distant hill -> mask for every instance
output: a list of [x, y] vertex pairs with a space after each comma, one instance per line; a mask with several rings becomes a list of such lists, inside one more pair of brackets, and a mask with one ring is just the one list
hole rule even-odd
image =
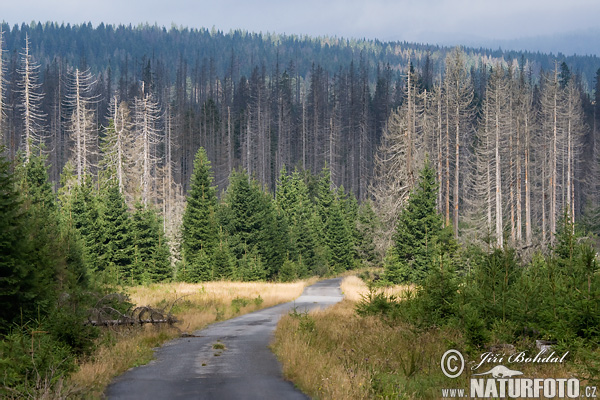
[[[184, 62], [191, 66], [209, 61], [216, 77], [231, 74], [231, 65], [235, 66], [234, 74], [249, 76], [255, 66], [263, 66], [269, 71], [279, 66], [285, 68], [292, 63], [297, 74], [302, 77], [309, 74], [314, 65], [318, 65], [330, 74], [336, 74], [341, 66], [362, 62], [368, 64], [372, 83], [376, 80], [377, 67], [389, 65], [394, 71], [404, 71], [410, 57], [414, 65], [420, 68], [429, 52], [434, 77], [442, 73], [444, 56], [454, 45], [472, 46], [465, 49], [474, 65], [481, 59], [488, 61], [496, 59], [529, 61], [535, 79], [540, 70], [552, 69], [556, 60], [565, 61], [571, 70], [581, 75], [589, 90], [593, 87], [593, 80], [600, 64], [597, 54], [600, 48], [600, 35], [594, 32], [553, 37], [542, 37], [510, 41], [488, 42], [451, 39], [446, 43], [435, 45], [404, 42], [289, 35], [261, 34], [238, 30], [227, 33], [212, 29], [178, 29], [147, 25], [133, 26], [116, 26], [101, 24], [94, 28], [91, 23], [77, 25], [50, 23], [35, 23], [10, 26], [4, 22], [4, 48], [14, 55], [21, 51], [27, 33], [30, 37], [34, 57], [45, 65], [58, 58], [70, 65], [87, 64], [95, 73], [106, 72], [109, 64], [113, 78], [118, 78], [125, 67], [140, 71], [140, 65], [149, 59], [164, 60], [171, 64]], [[171, 79], [175, 79], [175, 68], [171, 68]], [[591, 54], [579, 56], [566, 55], [574, 52], [578, 54]]]

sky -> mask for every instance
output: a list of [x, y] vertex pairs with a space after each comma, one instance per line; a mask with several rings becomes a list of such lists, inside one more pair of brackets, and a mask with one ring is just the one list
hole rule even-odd
[[376, 39], [387, 41], [404, 41], [428, 43], [473, 42], [489, 40], [501, 40], [559, 34], [567, 32], [596, 30], [600, 33], [600, 0], [330, 0], [153, 0], [0, 0], [0, 19], [12, 25], [36, 21], [43, 22], [50, 21], [77, 24], [90, 21], [95, 26], [101, 22], [116, 24], [156, 23], [160, 26], [212, 27], [227, 33], [231, 30], [242, 29], [253, 32]]

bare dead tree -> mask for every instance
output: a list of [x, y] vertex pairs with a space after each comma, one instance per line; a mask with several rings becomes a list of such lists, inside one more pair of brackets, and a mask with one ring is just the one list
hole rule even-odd
[[158, 128], [160, 117], [160, 113], [158, 103], [150, 92], [147, 92], [142, 81], [141, 96], [135, 98], [134, 113], [134, 129], [136, 136], [134, 147], [138, 149], [139, 155], [137, 160], [140, 167], [140, 175], [141, 201], [146, 206], [150, 200], [150, 193], [155, 184], [156, 171], [155, 170], [158, 161], [154, 151], [156, 146], [160, 144], [162, 139]]
[[25, 153], [25, 162], [28, 162], [33, 150], [40, 149], [44, 139], [43, 126], [45, 116], [41, 111], [41, 104], [43, 97], [41, 90], [41, 86], [38, 82], [40, 66], [34, 61], [30, 51], [30, 45], [27, 33], [25, 41], [25, 47], [21, 55], [21, 63], [20, 67], [17, 71], [20, 77], [18, 84], [18, 89], [21, 96], [20, 107], [22, 114], [23, 125], [22, 142]]
[[131, 155], [127, 150], [133, 145], [132, 126], [129, 108], [126, 102], [120, 102], [115, 94], [111, 99], [109, 107], [109, 115], [110, 121], [109, 125], [105, 130], [105, 136], [103, 142], [103, 153], [102, 166], [105, 172], [108, 174], [107, 179], [117, 179], [119, 190], [124, 195], [127, 186], [128, 178], [127, 167], [132, 164], [131, 159]]
[[81, 71], [77, 68], [68, 72], [68, 93], [66, 97], [66, 105], [71, 112], [71, 116], [69, 120], [68, 129], [70, 133], [71, 139], [74, 143], [72, 161], [75, 167], [78, 184], [82, 182], [84, 175], [91, 172], [91, 168], [95, 166], [95, 157], [99, 154], [98, 149], [98, 135], [95, 123], [95, 118], [92, 105], [98, 100], [93, 94], [93, 89], [96, 81], [89, 70]]

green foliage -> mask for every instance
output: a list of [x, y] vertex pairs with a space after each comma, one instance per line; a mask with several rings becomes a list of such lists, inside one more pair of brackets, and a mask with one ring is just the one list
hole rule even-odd
[[248, 253], [243, 254], [241, 258], [237, 260], [236, 279], [244, 281], [257, 281], [265, 279], [267, 273], [261, 257], [255, 247]]
[[376, 229], [379, 223], [377, 216], [373, 210], [371, 202], [367, 200], [361, 203], [358, 209], [357, 222], [357, 244], [358, 258], [368, 265], [372, 265], [378, 263], [376, 250], [374, 242]]
[[[213, 257], [218, 238], [218, 229], [216, 217], [217, 200], [215, 187], [212, 186], [213, 176], [210, 162], [207, 157], [205, 149], [201, 147], [197, 152], [194, 162], [194, 170], [192, 176], [182, 223], [182, 247], [185, 260], [192, 270], [206, 270], [207, 256], [210, 263]], [[202, 275], [202, 279], [208, 279], [210, 275]]]
[[494, 249], [488, 253], [476, 248], [470, 248], [471, 269], [460, 279], [453, 271], [453, 264], [457, 261], [445, 256], [439, 259], [439, 268], [433, 266], [415, 297], [404, 301], [401, 312], [407, 319], [420, 326], [450, 325], [459, 327], [464, 333], [468, 346], [479, 349], [490, 342], [515, 343], [523, 336], [541, 337], [571, 344], [575, 350], [579, 343], [597, 343], [600, 338], [600, 271], [593, 248], [589, 243], [581, 242], [573, 232], [572, 225], [564, 224], [565, 229], [559, 231], [555, 251], [549, 255], [536, 254], [528, 265], [524, 265], [513, 249]]
[[357, 313], [362, 316], [373, 315], [380, 315], [387, 318], [394, 318], [398, 316], [400, 305], [397, 298], [393, 295], [387, 295], [382, 291], [376, 289], [374, 285], [369, 285], [369, 293], [361, 295], [361, 301], [357, 302], [356, 309]]
[[[0, 397], [19, 396], [26, 393], [32, 396], [46, 395], [75, 368], [74, 356], [90, 351], [97, 333], [95, 328], [84, 325], [86, 311], [92, 303], [90, 295], [96, 290], [90, 285], [81, 243], [73, 221], [60, 214], [48, 178], [44, 158], [32, 156], [27, 164], [18, 165], [13, 176], [8, 163], [0, 156], [0, 333], [4, 335], [0, 347], [0, 375], [3, 379]], [[63, 193], [63, 200], [70, 198]]]
[[55, 339], [46, 329], [42, 321], [38, 324], [16, 328], [6, 335], [0, 343], [0, 372], [2, 373], [3, 383], [0, 387], [0, 397], [9, 398], [22, 393], [34, 392], [42, 386], [53, 387], [62, 379], [75, 370], [74, 358], [68, 346]]
[[44, 287], [47, 282], [47, 277], [31, 264], [28, 255], [32, 248], [31, 242], [28, 240], [30, 233], [28, 229], [28, 216], [22, 207], [23, 201], [17, 189], [14, 177], [10, 170], [10, 165], [2, 155], [0, 159], [0, 331], [6, 331], [12, 322], [16, 320], [23, 312], [25, 319], [35, 315], [37, 302], [44, 301], [48, 294]]
[[330, 263], [338, 272], [347, 270], [353, 267], [354, 253], [354, 246], [351, 228], [348, 227], [348, 223], [342, 211], [339, 199], [335, 198], [329, 207], [328, 214], [325, 224], [325, 230], [326, 244], [329, 250], [330, 258]]
[[279, 281], [284, 282], [291, 282], [297, 279], [301, 276], [301, 267], [295, 262], [291, 260], [287, 259], [283, 264], [279, 271], [278, 276]]
[[212, 279], [227, 279], [233, 276], [234, 264], [230, 250], [227, 241], [221, 236], [218, 247], [215, 249], [214, 258], [214, 264]]
[[231, 173], [229, 187], [219, 213], [221, 223], [229, 238], [229, 247], [233, 256], [238, 262], [237, 275], [252, 280], [264, 278], [273, 278], [283, 263], [287, 252], [287, 247], [289, 242], [285, 215], [276, 212], [273, 200], [269, 194], [262, 191], [258, 183], [254, 179], [250, 179], [245, 171]]
[[459, 285], [453, 266], [452, 261], [448, 255], [440, 255], [435, 259], [430, 271], [424, 281], [422, 287], [418, 290], [415, 301], [425, 324], [428, 325], [441, 325], [449, 321], [456, 315], [457, 309], [457, 296]]
[[83, 184], [75, 186], [72, 200], [70, 202], [73, 221], [73, 225], [79, 232], [83, 240], [85, 261], [89, 268], [93, 271], [103, 271], [107, 265], [103, 262], [103, 258], [106, 253], [105, 248], [105, 236], [104, 225], [100, 208], [100, 203], [96, 195], [94, 194], [93, 183], [90, 177], [86, 176]]
[[394, 238], [394, 246], [393, 253], [388, 257], [386, 265], [386, 279], [394, 283], [412, 282], [417, 283], [422, 283], [428, 275], [428, 271], [435, 258], [451, 250], [451, 245], [444, 246], [440, 239], [443, 237], [442, 220], [436, 209], [437, 186], [435, 179], [435, 172], [428, 161], [420, 172], [419, 182], [416, 187], [411, 193], [406, 206], [402, 211], [399, 217]]
[[107, 186], [102, 196], [103, 208], [103, 222], [104, 244], [105, 253], [101, 257], [106, 266], [113, 266], [119, 271], [125, 271], [133, 261], [134, 257], [134, 251], [131, 221], [129, 213], [123, 197], [116, 181], [110, 181]]
[[170, 253], [167, 242], [160, 219], [155, 210], [151, 207], [145, 207], [138, 202], [133, 217], [132, 224], [133, 240], [135, 249], [134, 254], [134, 260], [130, 270], [125, 272], [124, 283], [145, 282], [156, 282], [168, 280], [172, 278], [172, 270], [170, 260]]
[[276, 201], [277, 207], [284, 217], [288, 227], [289, 245], [288, 259], [295, 262], [299, 265], [307, 266], [313, 273], [318, 265], [327, 261], [316, 257], [319, 253], [317, 238], [317, 217], [315, 213], [315, 209], [309, 197], [309, 191], [304, 179], [298, 170], [295, 170], [293, 174], [289, 178], [286, 174], [285, 168], [283, 168], [280, 177], [276, 193]]

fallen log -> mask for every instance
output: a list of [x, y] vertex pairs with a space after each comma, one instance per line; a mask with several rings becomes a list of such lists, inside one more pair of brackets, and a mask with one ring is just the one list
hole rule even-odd
[[108, 326], [131, 325], [141, 325], [150, 323], [151, 324], [158, 324], [163, 323], [172, 324], [177, 321], [173, 318], [168, 318], [166, 319], [162, 319], [152, 320], [154, 319], [135, 320], [131, 319], [127, 320], [123, 320], [119, 319], [115, 320], [87, 320], [86, 324], [94, 326]]

